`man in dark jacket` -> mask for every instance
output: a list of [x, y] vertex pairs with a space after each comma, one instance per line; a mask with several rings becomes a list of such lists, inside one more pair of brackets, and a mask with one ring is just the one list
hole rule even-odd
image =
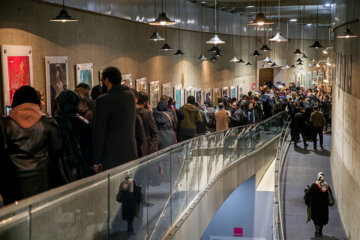
[[298, 148], [297, 144], [299, 140], [300, 139], [299, 134], [301, 134], [304, 144], [304, 147], [307, 147], [308, 145], [306, 142], [305, 132], [306, 128], [305, 109], [302, 107], [300, 107], [300, 112], [296, 113], [294, 117], [294, 135], [295, 133], [294, 146]]
[[328, 94], [324, 95], [324, 100], [320, 102], [321, 110], [322, 112], [326, 121], [326, 130], [328, 130], [328, 127], [331, 123], [331, 102], [328, 95], [326, 95]]
[[116, 68], [112, 67], [107, 67], [102, 74], [102, 80], [107, 88], [108, 92], [100, 96], [96, 101], [96, 106], [94, 114], [93, 127], [93, 159], [94, 169], [97, 173], [102, 169], [104, 170], [109, 169], [128, 162], [137, 158], [137, 153], [135, 135], [136, 109], [135, 102], [135, 97], [129, 87], [120, 84], [122, 79], [120, 71]]
[[323, 148], [323, 128], [324, 130], [326, 126], [326, 122], [325, 119], [323, 115], [319, 110], [318, 112], [318, 107], [314, 107], [314, 111], [311, 115], [310, 117], [310, 121], [312, 125], [315, 134], [314, 139], [314, 150], [317, 150], [317, 135], [319, 135], [320, 141], [320, 146], [322, 150]]
[[253, 104], [254, 103], [250, 102], [247, 112], [246, 111], [247, 124], [255, 124], [261, 121], [261, 116], [258, 110], [254, 108]]
[[137, 92], [136, 113], [138, 118], [139, 117], [141, 121], [140, 127], [141, 137], [141, 145], [138, 141], [138, 152], [139, 158], [155, 152], [158, 151], [159, 133], [155, 122], [151, 110], [145, 108], [149, 99], [148, 94], [144, 92]]
[[[1, 166], [6, 168], [0, 170], [7, 175], [6, 183], [8, 192], [7, 191], [4, 197], [5, 202], [9, 203], [14, 200], [20, 200], [51, 189], [55, 174], [50, 170], [59, 168], [57, 167], [59, 153], [62, 147], [62, 138], [58, 127], [55, 120], [44, 115], [40, 110], [40, 102], [36, 90], [28, 85], [20, 88], [15, 92], [12, 104], [12, 109], [7, 117], [3, 119], [3, 124], [6, 138], [7, 152], [7, 156], [0, 156]], [[0, 184], [4, 184], [6, 182], [1, 182]]]
[[194, 96], [189, 96], [187, 99], [187, 104], [184, 105], [180, 110], [184, 117], [180, 124], [181, 137], [182, 141], [190, 139], [196, 136], [196, 126], [197, 124], [202, 122], [203, 120], [199, 111], [197, 107], [194, 106], [195, 100]]

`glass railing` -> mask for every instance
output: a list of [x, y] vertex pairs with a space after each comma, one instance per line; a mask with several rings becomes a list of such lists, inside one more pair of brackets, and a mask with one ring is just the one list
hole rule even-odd
[[282, 209], [281, 196], [281, 190], [282, 188], [281, 183], [281, 179], [284, 163], [288, 150], [291, 141], [290, 130], [290, 122], [289, 118], [283, 128], [278, 145], [276, 157], [275, 168], [275, 176], [274, 187], [275, 191], [274, 196], [273, 221], [273, 240], [283, 240], [285, 239], [283, 219]]
[[[153, 154], [90, 177], [32, 197], [0, 209], [0, 239], [28, 240], [69, 239], [92, 239], [96, 240], [109, 239], [160, 239], [178, 219], [193, 200], [220, 171], [279, 135], [286, 120], [287, 113], [282, 112], [256, 125], [250, 125], [234, 128], [224, 131], [207, 134], [172, 146]], [[133, 232], [128, 231], [128, 223], [133, 227]], [[130, 175], [136, 184], [127, 181]]]

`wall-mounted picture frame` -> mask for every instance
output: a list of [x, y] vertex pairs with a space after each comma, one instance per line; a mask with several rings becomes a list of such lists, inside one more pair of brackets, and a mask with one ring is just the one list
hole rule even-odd
[[184, 104], [187, 103], [187, 98], [190, 96], [194, 96], [194, 91], [193, 87], [190, 86], [184, 89]]
[[152, 81], [154, 82], [150, 82], [150, 88], [149, 86], [150, 94], [149, 99], [151, 107], [155, 107], [157, 106], [160, 99], [160, 85], [159, 81]]
[[197, 88], [196, 90], [195, 88], [195, 101], [199, 103], [200, 104], [202, 104], [202, 90], [201, 88]]
[[223, 87], [222, 90], [222, 97], [226, 97], [229, 98], [229, 94], [230, 96], [229, 91], [229, 87]]
[[147, 93], [147, 80], [145, 77], [143, 78], [136, 79], [136, 91], [140, 92], [141, 91]]
[[171, 83], [169, 82], [170, 83], [166, 83], [162, 85], [162, 95], [165, 95], [169, 97], [173, 97]]
[[133, 84], [132, 86], [132, 74], [123, 74], [122, 76], [122, 80], [121, 84], [130, 87], [128, 88], [132, 88]]
[[237, 86], [231, 86], [230, 89], [230, 98], [238, 98], [237, 93]]
[[76, 64], [76, 85], [83, 83], [87, 84], [90, 88], [90, 89], [94, 86], [93, 83], [93, 64], [91, 63], [83, 63], [81, 64]]
[[312, 73], [311, 72], [307, 72], [307, 88], [310, 88], [312, 85]]
[[238, 87], [238, 94], [237, 99], [240, 100], [244, 94], [244, 88], [243, 84], [240, 84]]
[[210, 88], [208, 88], [204, 90], [204, 102], [208, 102], [211, 101], [211, 103], [213, 99], [212, 94], [212, 89]]
[[219, 88], [215, 88], [213, 89], [213, 93], [214, 103], [216, 107], [218, 105], [218, 101], [221, 96], [221, 89]]
[[182, 85], [178, 85], [174, 86], [174, 98], [176, 102], [176, 109], [180, 109], [180, 108], [183, 104], [183, 90]]
[[4, 104], [5, 111], [7, 106], [11, 106], [13, 97], [15, 92], [21, 87], [26, 85], [33, 86], [33, 73], [32, 50], [32, 46], [6, 45], [2, 45], [1, 48], [2, 75]]
[[45, 59], [46, 86], [46, 93], [47, 113], [54, 117], [55, 111], [55, 101], [56, 99], [62, 91], [68, 89], [69, 83], [68, 56], [46, 56]]

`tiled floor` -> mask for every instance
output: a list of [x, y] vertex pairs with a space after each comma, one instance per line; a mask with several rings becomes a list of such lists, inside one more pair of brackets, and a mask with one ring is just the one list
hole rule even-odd
[[293, 240], [318, 239], [333, 240], [347, 239], [336, 204], [329, 209], [329, 224], [324, 227], [323, 231], [324, 237], [314, 237], [315, 228], [312, 222], [306, 223], [307, 215], [307, 210], [303, 199], [305, 185], [311, 185], [316, 179], [317, 172], [323, 171], [325, 175], [325, 180], [333, 187], [331, 176], [330, 160], [331, 146], [331, 135], [328, 134], [324, 136], [324, 150], [313, 151], [313, 142], [308, 142], [309, 146], [307, 148], [303, 148], [303, 143], [299, 143], [297, 148], [294, 148], [293, 142], [290, 146], [286, 161], [284, 166], [282, 178], [282, 202], [284, 214], [284, 223], [286, 239]]

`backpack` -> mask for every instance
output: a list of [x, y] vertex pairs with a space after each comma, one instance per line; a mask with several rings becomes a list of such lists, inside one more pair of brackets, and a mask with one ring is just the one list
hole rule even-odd
[[207, 126], [210, 128], [216, 128], [216, 124], [215, 117], [216, 110], [214, 109], [208, 109], [207, 115], [208, 117], [208, 121]]

